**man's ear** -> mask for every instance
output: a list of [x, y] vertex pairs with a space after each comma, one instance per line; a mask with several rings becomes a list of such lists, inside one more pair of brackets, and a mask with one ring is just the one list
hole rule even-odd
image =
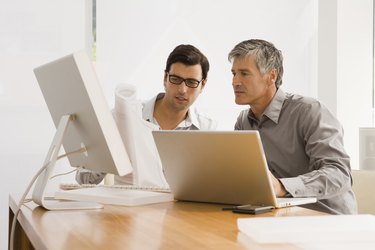
[[163, 84], [165, 90], [166, 88], [167, 83], [167, 79], [168, 75], [167, 72], [164, 72], [164, 77]]
[[274, 84], [276, 84], [276, 80], [277, 80], [278, 73], [276, 69], [271, 69], [269, 72], [268, 76], [269, 78], [269, 85]]
[[207, 82], [207, 78], [203, 80], [201, 84], [202, 85], [200, 91], [201, 93], [203, 91], [204, 87], [205, 87]]

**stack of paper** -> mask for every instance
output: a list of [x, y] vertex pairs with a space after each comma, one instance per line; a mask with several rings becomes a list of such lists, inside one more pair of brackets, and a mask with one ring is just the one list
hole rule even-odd
[[327, 215], [325, 216], [307, 216], [285, 217], [240, 218], [236, 221], [240, 231], [260, 243], [296, 243], [331, 242], [367, 242], [373, 244], [375, 243], [375, 216], [371, 215]]

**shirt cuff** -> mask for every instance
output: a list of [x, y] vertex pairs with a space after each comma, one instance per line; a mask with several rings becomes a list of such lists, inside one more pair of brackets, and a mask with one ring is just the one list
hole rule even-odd
[[289, 178], [281, 178], [279, 179], [282, 184], [288, 193], [293, 197], [302, 197], [307, 196], [305, 190], [305, 186], [301, 178], [297, 177], [293, 177]]
[[80, 184], [99, 184], [104, 178], [106, 174], [107, 173], [100, 172], [96, 172], [84, 169], [81, 169], [76, 172], [76, 177], [75, 175], [76, 181]]

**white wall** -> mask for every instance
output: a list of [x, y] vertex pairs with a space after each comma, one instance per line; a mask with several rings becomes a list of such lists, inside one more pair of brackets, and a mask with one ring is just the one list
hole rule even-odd
[[337, 103], [337, 116], [344, 126], [345, 132], [345, 146], [351, 157], [352, 169], [359, 169], [359, 143], [358, 127], [374, 127], [372, 104], [372, 93], [373, 81], [372, 77], [373, 65], [373, 0], [363, 0], [359, 1], [353, 0], [339, 0], [337, 3]]
[[282, 1], [274, 0], [263, 1], [253, 0], [241, 0], [225, 1], [203, 0], [179, 1], [174, 0], [158, 1], [139, 0], [131, 1], [114, 0], [112, 1], [98, 1], [97, 12], [97, 69], [101, 81], [106, 87], [106, 95], [109, 100], [113, 102], [113, 90], [117, 84], [124, 82], [136, 85], [141, 99], [149, 98], [162, 90], [163, 71], [168, 54], [180, 43], [190, 43], [198, 47], [208, 58], [211, 64], [211, 68], [208, 77], [208, 84], [204, 92], [198, 100], [198, 105], [208, 114], [219, 120], [219, 129], [232, 130], [239, 111], [247, 106], [235, 106], [231, 83], [231, 66], [227, 59], [228, 52], [238, 43], [249, 38], [262, 38], [273, 42], [285, 54], [285, 64], [284, 89], [290, 91], [311, 96], [316, 96], [316, 60], [315, 54], [317, 39], [317, 2], [312, 0], [286, 0]]
[[0, 0], [0, 119], [0, 165], [1, 169], [0, 182], [0, 249], [7, 249], [8, 213], [8, 193], [13, 192], [22, 193], [33, 176], [41, 166], [55, 131], [53, 123], [33, 73], [32, 69], [51, 60], [85, 47], [85, 0], [62, 0], [58, 1], [40, 0]]
[[337, 93], [337, 11], [337, 0], [327, 0], [325, 1], [319, 1], [318, 16], [318, 45], [317, 56], [318, 60], [317, 67], [317, 76], [318, 78], [317, 83], [318, 97], [320, 101], [324, 103], [331, 112], [335, 114], [337, 113], [337, 95], [331, 93]]
[[344, 129], [344, 143], [347, 151], [351, 158], [351, 165], [353, 169], [359, 169], [359, 143], [358, 127], [374, 127], [374, 110], [372, 110], [372, 93], [373, 81], [372, 77], [373, 57], [373, 0], [367, 0], [358, 1], [354, 0], [320, 0], [318, 10], [318, 34], [317, 63], [317, 88], [318, 92], [317, 96], [338, 118], [343, 125]]

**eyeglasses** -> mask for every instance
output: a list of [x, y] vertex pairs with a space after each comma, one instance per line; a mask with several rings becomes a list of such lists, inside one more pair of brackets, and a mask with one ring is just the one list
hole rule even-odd
[[183, 81], [187, 87], [192, 88], [197, 88], [199, 85], [204, 79], [203, 79], [199, 81], [198, 80], [189, 78], [185, 79], [175, 75], [172, 75], [168, 73], [167, 72], [168, 76], [169, 82], [173, 83], [171, 84], [180, 85]]

